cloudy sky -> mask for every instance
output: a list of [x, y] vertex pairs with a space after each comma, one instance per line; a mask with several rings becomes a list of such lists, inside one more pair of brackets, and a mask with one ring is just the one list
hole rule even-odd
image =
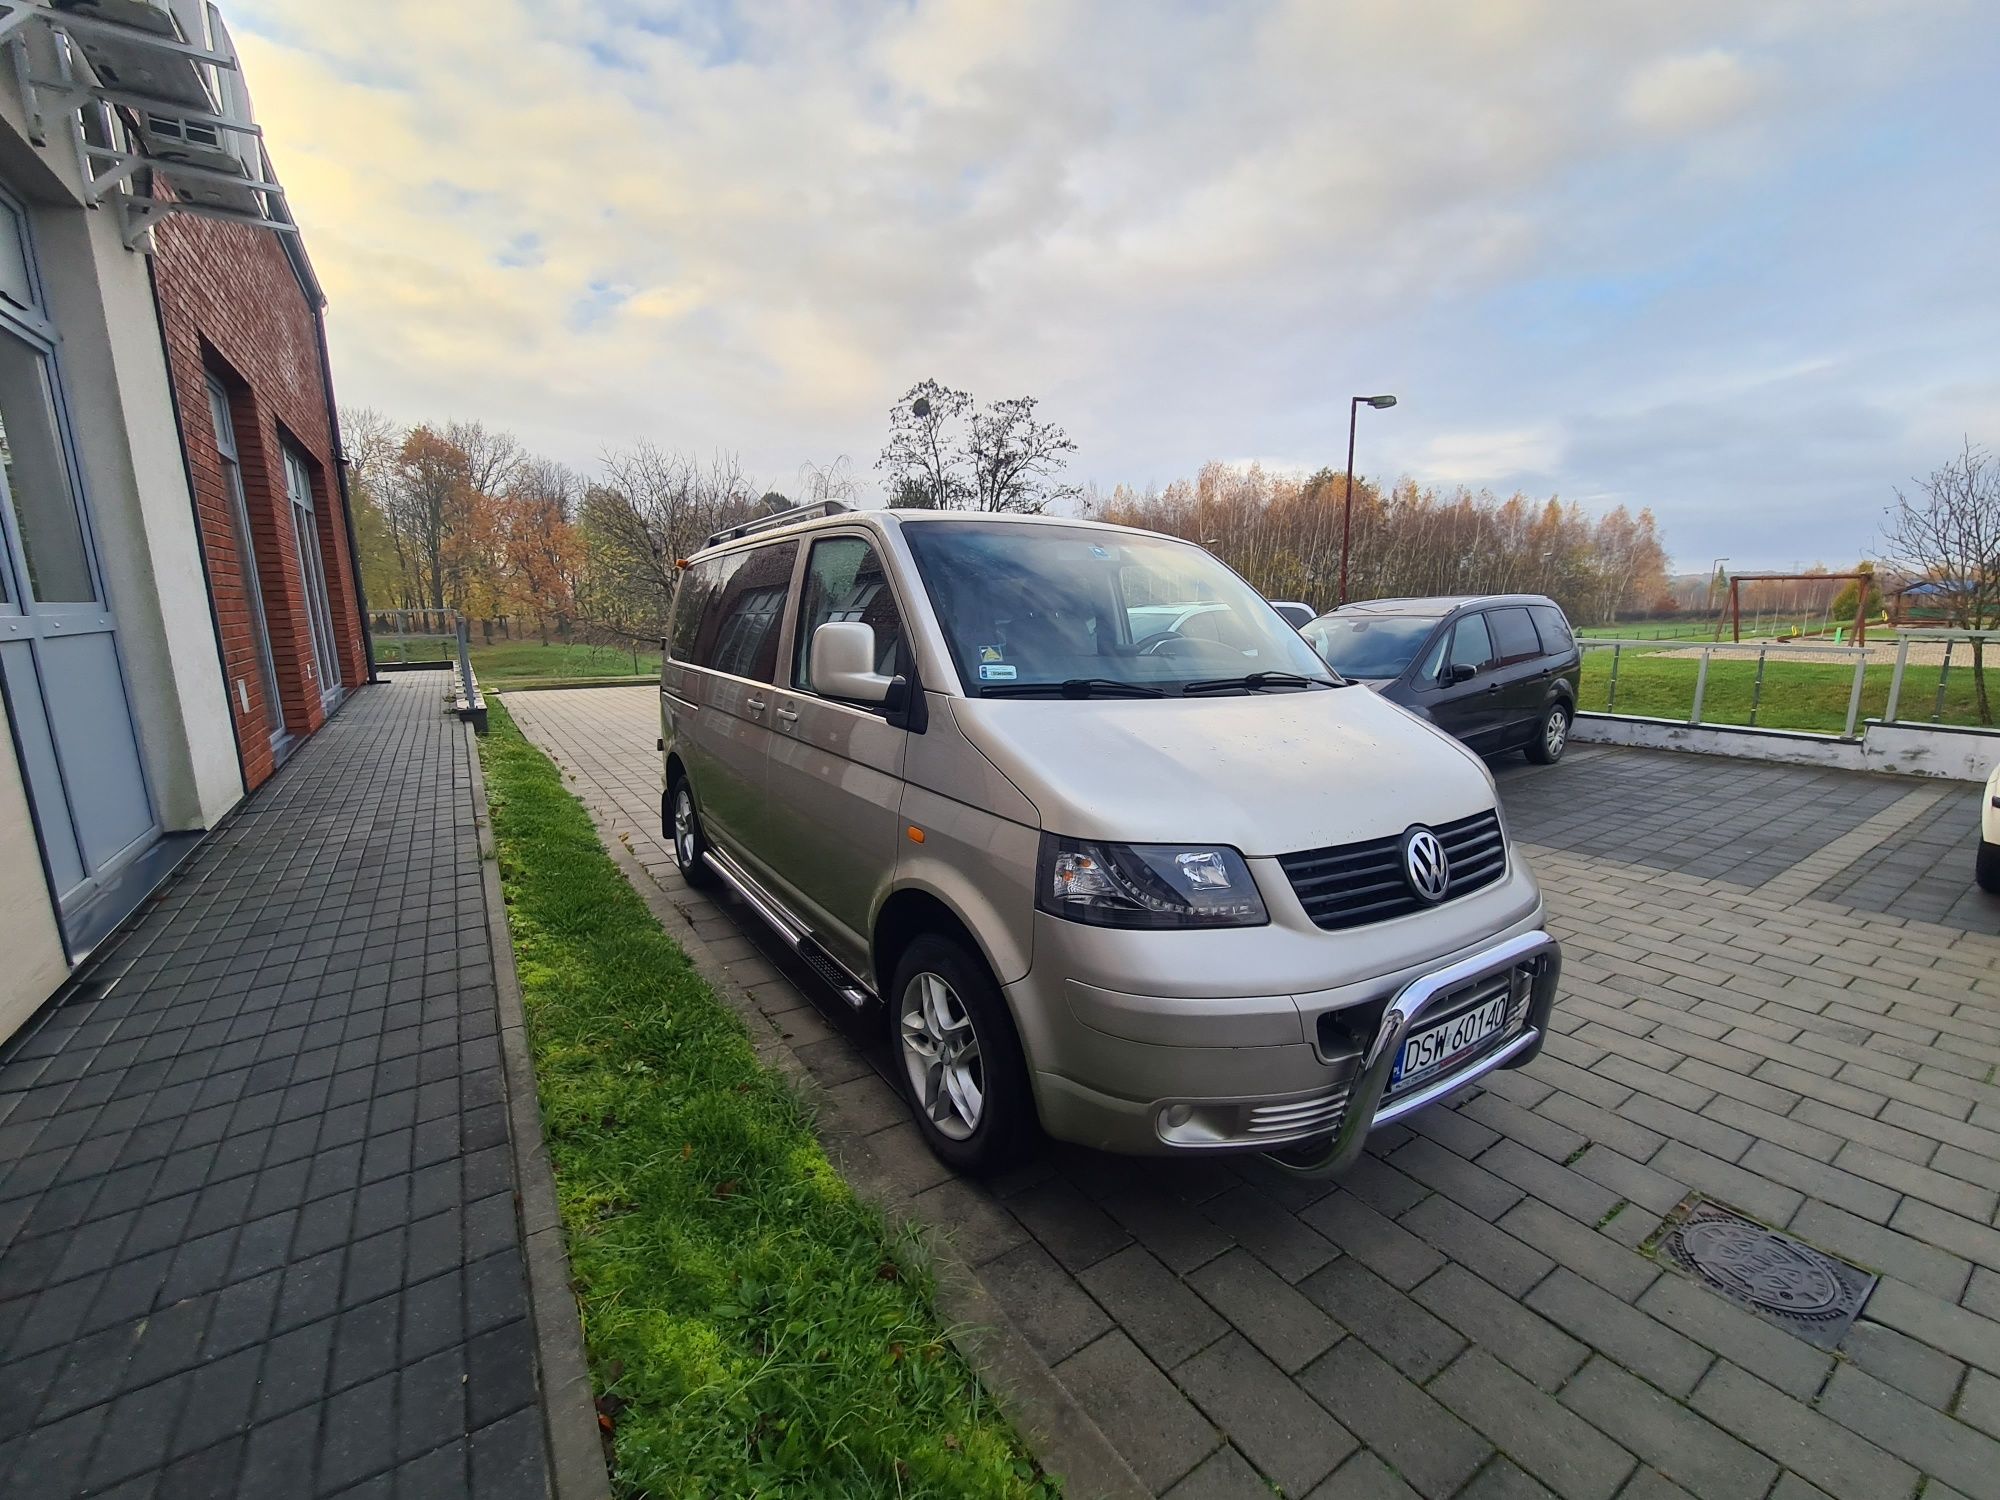
[[575, 464], [632, 439], [734, 454], [774, 486], [844, 454], [870, 483], [894, 396], [925, 375], [990, 396], [1034, 394], [1079, 443], [1076, 479], [1161, 484], [1215, 458], [1305, 469], [1343, 461], [1348, 395], [1394, 391], [1398, 408], [1365, 415], [1360, 472], [1653, 508], [1683, 566], [1848, 562], [1868, 548], [1892, 486], [1945, 457], [1965, 434], [2000, 445], [1999, 29], [1988, 0], [1457, 0], [990, 0], [840, 5], [827, 0], [227, 0], [262, 122], [328, 292], [341, 397], [407, 421], [477, 416]]

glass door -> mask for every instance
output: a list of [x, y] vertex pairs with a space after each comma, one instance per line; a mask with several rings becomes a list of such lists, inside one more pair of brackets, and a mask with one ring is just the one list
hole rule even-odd
[[44, 313], [24, 216], [12, 200], [0, 194], [0, 674], [45, 861], [65, 922], [94, 897], [113, 874], [157, 841], [158, 833], [116, 639], [116, 620], [102, 586], [73, 452], [56, 359], [57, 334]]
[[306, 462], [289, 444], [283, 445], [287, 493], [291, 510], [316, 667], [323, 706], [329, 713], [344, 694], [327, 591], [310, 475]]

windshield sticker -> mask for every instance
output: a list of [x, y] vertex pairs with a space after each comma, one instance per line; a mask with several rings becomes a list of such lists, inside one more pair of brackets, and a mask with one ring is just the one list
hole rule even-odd
[[1002, 647], [998, 645], [987, 645], [980, 649], [980, 662], [995, 663], [1004, 661], [1004, 652]]
[[1017, 677], [1017, 669], [1014, 665], [998, 664], [987, 662], [979, 666], [979, 678], [984, 681], [1011, 681]]

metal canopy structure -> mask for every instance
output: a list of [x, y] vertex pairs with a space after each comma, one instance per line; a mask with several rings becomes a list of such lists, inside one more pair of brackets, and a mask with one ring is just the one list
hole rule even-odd
[[215, 6], [203, 0], [0, 0], [0, 32], [22, 97], [32, 143], [45, 148], [53, 132], [69, 138], [90, 203], [117, 213], [125, 246], [139, 249], [152, 225], [167, 214], [192, 214], [293, 235], [297, 233], [251, 112], [237, 53]]

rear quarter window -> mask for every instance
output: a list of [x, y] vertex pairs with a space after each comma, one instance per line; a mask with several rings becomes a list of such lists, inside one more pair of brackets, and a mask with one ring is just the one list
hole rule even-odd
[[721, 559], [710, 560], [692, 564], [682, 572], [674, 595], [668, 640], [668, 653], [672, 659], [684, 663], [694, 663], [696, 643], [704, 615], [712, 606], [716, 598]]
[[1551, 605], [1530, 606], [1530, 613], [1536, 625], [1544, 650], [1551, 654], [1563, 654], [1574, 648], [1575, 642], [1573, 634], [1560, 609]]

